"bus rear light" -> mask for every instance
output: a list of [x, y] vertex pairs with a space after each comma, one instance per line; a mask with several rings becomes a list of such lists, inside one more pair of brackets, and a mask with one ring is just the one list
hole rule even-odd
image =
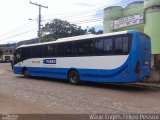
[[141, 62], [137, 61], [135, 69], [135, 73], [139, 74], [140, 72], [140, 63]]

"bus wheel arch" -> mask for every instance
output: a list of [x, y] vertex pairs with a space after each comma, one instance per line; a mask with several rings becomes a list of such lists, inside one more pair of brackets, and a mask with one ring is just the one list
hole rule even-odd
[[69, 82], [73, 85], [77, 85], [80, 84], [80, 75], [78, 70], [74, 68], [73, 68], [69, 70], [68, 70], [67, 74], [67, 78]]
[[29, 77], [29, 69], [28, 71], [27, 67], [23, 67], [22, 70], [22, 75], [24, 75], [24, 77]]

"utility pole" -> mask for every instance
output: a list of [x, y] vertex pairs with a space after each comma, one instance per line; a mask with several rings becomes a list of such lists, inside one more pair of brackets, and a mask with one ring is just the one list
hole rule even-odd
[[41, 7], [46, 8], [48, 8], [48, 6], [44, 6], [40, 4], [34, 3], [30, 1], [30, 5], [31, 4], [35, 5], [39, 7], [39, 11], [38, 24], [38, 33], [39, 43], [42, 36], [41, 27], [41, 20], [42, 22], [41, 17]]

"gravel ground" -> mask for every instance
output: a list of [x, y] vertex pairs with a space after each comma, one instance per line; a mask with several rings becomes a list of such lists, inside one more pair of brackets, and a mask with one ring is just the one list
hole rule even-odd
[[91, 83], [84, 83], [83, 85], [77, 86], [71, 85], [66, 82], [62, 80], [49, 79], [45, 78], [25, 78], [21, 76], [15, 76], [10, 69], [10, 65], [6, 63], [1, 63], [0, 66], [0, 113], [19, 113], [28, 114], [37, 113], [66, 114], [87, 114], [102, 113], [107, 114], [111, 113], [118, 114], [123, 113], [121, 114], [132, 113], [130, 114], [137, 113], [160, 113], [160, 88], [148, 87], [139, 87], [120, 85], [103, 84]]

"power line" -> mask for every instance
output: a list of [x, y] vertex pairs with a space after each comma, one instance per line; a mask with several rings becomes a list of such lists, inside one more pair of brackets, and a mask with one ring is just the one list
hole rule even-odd
[[[104, 20], [108, 20], [110, 19], [105, 19], [101, 18], [99, 19], [93, 19], [80, 21], [71, 22], [71, 23], [78, 24], [90, 23], [95, 22], [100, 22]], [[17, 34], [13, 36], [6, 38], [7, 39], [14, 37], [17, 37], [17, 35], [21, 35], [27, 32], [22, 32], [24, 33]], [[29, 32], [29, 31], [28, 30], [28, 32]]]
[[39, 13], [38, 26], [38, 33], [39, 43], [40, 41], [41, 36], [42, 38], [41, 27], [41, 8], [48, 8], [48, 6], [44, 6], [40, 4], [34, 3], [30, 1], [30, 5], [31, 4], [35, 5], [39, 7]]
[[[28, 25], [32, 22], [34, 21], [29, 21], [31, 22], [28, 22], [15, 28], [11, 30], [1, 34], [0, 36], [4, 36], [10, 34], [11, 34], [11, 32], [13, 33], [18, 31], [22, 29], [24, 26]], [[13, 31], [14, 32], [12, 32], [12, 31]]]
[[[80, 18], [89, 16], [94, 15], [100, 15], [98, 16], [103, 15], [103, 11], [99, 12], [101, 13], [96, 12], [98, 13], [93, 13], [88, 15], [84, 14], [88, 11], [86, 11], [81, 14], [75, 13], [77, 15], [74, 15], [74, 12], [71, 16], [69, 16], [65, 15], [60, 17], [59, 15], [60, 20], [61, 19], [65, 19], [70, 20], [70, 18], [72, 22], [73, 21], [75, 17], [76, 18]], [[120, 7], [120, 5], [130, 2], [127, 0], [120, 3], [117, 3], [111, 6], [119, 5]], [[133, 14], [135, 12], [136, 13], [137, 12], [137, 8], [131, 8], [130, 11], [131, 9]], [[115, 14], [117, 13], [117, 10], [113, 10], [112, 13], [113, 17], [114, 15]], [[50, 19], [42, 20], [45, 21], [50, 21], [54, 19], [52, 18]], [[140, 1], [142, 0], [138, 0], [136, 1]], [[132, 10], [136, 9], [135, 10], [135, 11]], [[101, 7], [101, 9], [102, 9], [102, 8]], [[96, 10], [97, 10], [97, 9], [96, 8]], [[66, 16], [68, 17], [65, 17]], [[55, 18], [55, 17], [54, 16], [54, 18]]]
[[[140, 13], [144, 13], [140, 10], [138, 11], [136, 7], [128, 9], [133, 11], [129, 13], [132, 15], [133, 14]], [[81, 17], [80, 16], [80, 15], [76, 17], [74, 15], [72, 19], [72, 16], [71, 19], [68, 19], [68, 16], [67, 19], [68, 20], [72, 20], [70, 21], [76, 23], [77, 21], [74, 21], [74, 18], [81, 18], [86, 17], [90, 15], [88, 15], [84, 15]], [[113, 18], [117, 13], [117, 10], [113, 10], [112, 13]], [[43, 21], [48, 21], [46, 20], [50, 21], [48, 20], [54, 20], [52, 19], [47, 19]], [[83, 22], [88, 21], [90, 20], [82, 20], [81, 22], [85, 21]], [[99, 16], [103, 14], [104, 13], [101, 13], [97, 15], [99, 15]], [[93, 14], [90, 14], [92, 15], [96, 15], [97, 13]], [[104, 20], [107, 20], [105, 17]], [[91, 21], [94, 19], [90, 19]], [[124, 17], [125, 17], [125, 16], [124, 15]], [[102, 19], [102, 18], [101, 17], [101, 19]], [[109, 20], [109, 19], [108, 18], [108, 20]], [[78, 22], [79, 22], [80, 21], [78, 21]]]
[[32, 32], [38, 28], [35, 28], [24, 32], [22, 32], [18, 34], [13, 35], [2, 39], [0, 39], [0, 41], [4, 41], [8, 39], [14, 38], [25, 34]]
[[[90, 19], [91, 20], [75, 21], [75, 22], [73, 21], [72, 23], [74, 22], [74, 23], [76, 23], [76, 24], [91, 23], [91, 22], [100, 22], [103, 21], [103, 18], [100, 18], [100, 19]], [[121, 5], [122, 3], [125, 3], [129, 1], [121, 2]], [[78, 18], [78, 15], [82, 15], [83, 17], [85, 15], [79, 14], [77, 15]], [[91, 15], [96, 15], [97, 13]], [[119, 5], [119, 3], [115, 3]], [[13, 36], [17, 36], [17, 34]], [[137, 8], [134, 8], [134, 9], [137, 9]], [[86, 13], [89, 11], [86, 11]], [[116, 14], [116, 13], [113, 13], [113, 14]], [[75, 17], [75, 16], [72, 16], [72, 17]], [[79, 18], [82, 18], [82, 17], [79, 17]], [[87, 16], [86, 14], [85, 16]], [[102, 9], [102, 8], [101, 8]], [[93, 9], [92, 9], [93, 10]], [[94, 11], [93, 11], [94, 12]], [[77, 14], [77, 13], [76, 13]], [[84, 14], [84, 13], [83, 13]], [[48, 19], [49, 20], [49, 19]], [[51, 19], [50, 19], [51, 20]], [[73, 19], [72, 19], [73, 20]]]
[[[104, 5], [97, 8], [87, 10], [76, 12], [67, 13], [63, 14], [60, 14], [46, 15], [43, 16], [55, 16], [59, 17], [57, 16], [62, 17], [71, 17], [69, 16], [73, 17], [71, 16], [77, 16], [82, 15], [93, 12], [96, 12], [100, 10], [101, 11], [105, 8], [107, 7], [119, 5], [117, 6], [123, 6], [123, 4], [129, 3], [130, 0], [124, 0], [123, 2], [119, 2], [115, 4], [112, 4], [108, 6]], [[134, 0], [137, 1], [143, 1], [141, 0]]]
[[[87, 23], [98, 22], [102, 22], [104, 20], [110, 20], [108, 19], [104, 18], [106, 19], [102, 18], [98, 18], [100, 19], [92, 19], [79, 21], [72, 22], [70, 23], [77, 24], [82, 24]], [[16, 37], [17, 35], [15, 35], [8, 38]], [[18, 35], [22, 35], [23, 33], [22, 33], [18, 34]], [[113, 14], [115, 14], [114, 12]], [[23, 32], [25, 33], [27, 32]], [[29, 31], [28, 30], [28, 32], [29, 32]]]

